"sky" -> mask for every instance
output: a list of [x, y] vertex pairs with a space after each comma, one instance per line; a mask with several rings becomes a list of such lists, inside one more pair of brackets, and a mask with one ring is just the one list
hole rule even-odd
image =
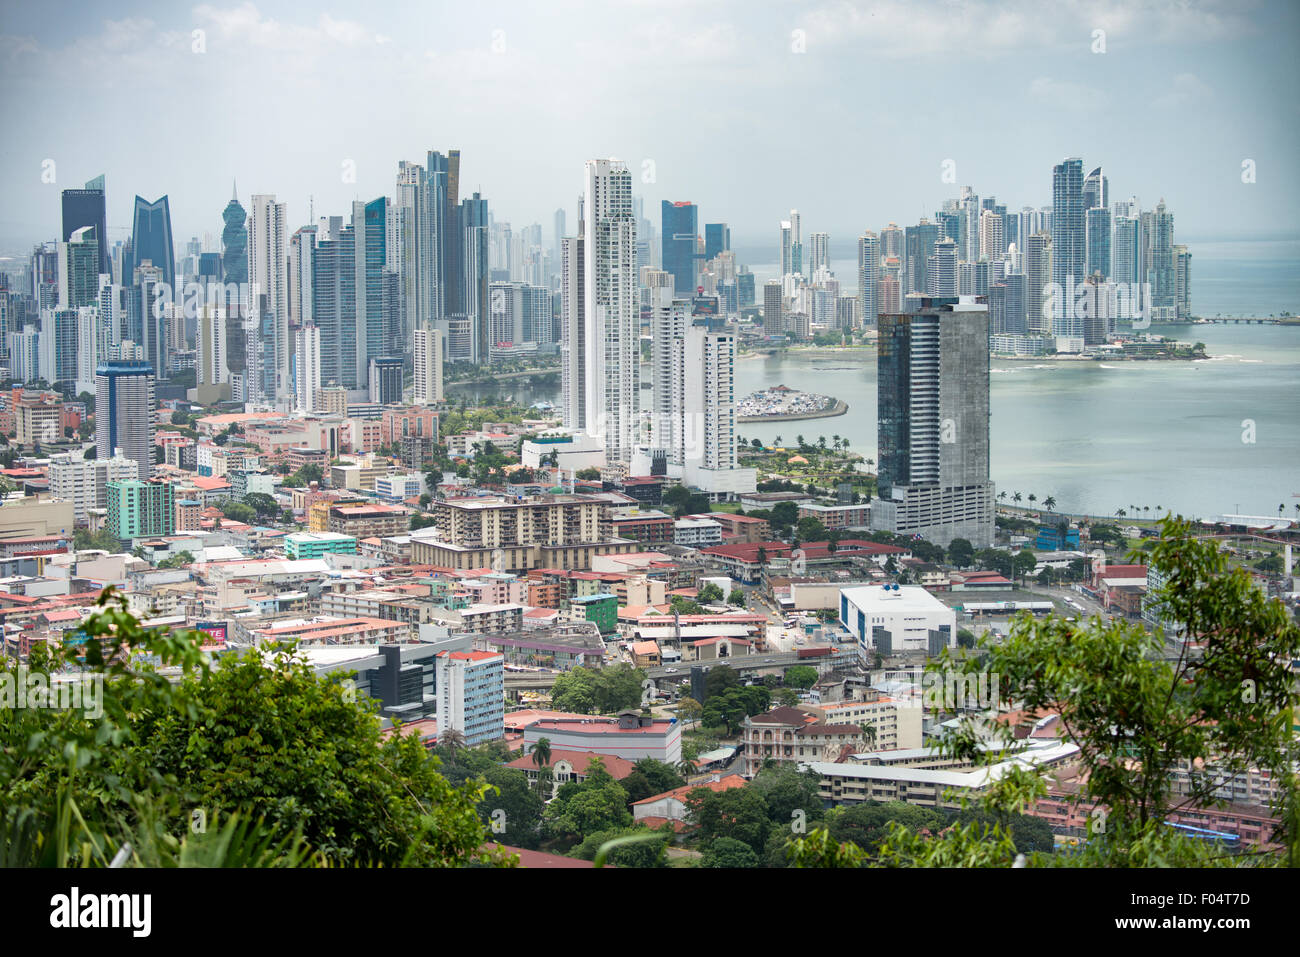
[[35, 241], [59, 238], [59, 191], [106, 174], [110, 241], [127, 238], [133, 197], [169, 195], [177, 253], [190, 236], [218, 235], [234, 181], [246, 208], [250, 193], [272, 193], [287, 204], [291, 228], [393, 191], [398, 160], [423, 161], [427, 150], [461, 149], [461, 196], [481, 189], [497, 219], [518, 228], [539, 221], [549, 243], [555, 209], [563, 206], [573, 231], [585, 159], [610, 156], [625, 160], [657, 226], [659, 200], [693, 200], [703, 222], [728, 222], [736, 244], [778, 244], [779, 221], [799, 208], [805, 234], [825, 230], [842, 250], [864, 231], [930, 216], [965, 184], [1014, 208], [1051, 204], [1051, 165], [1070, 155], [1107, 170], [1112, 201], [1136, 195], [1145, 209], [1165, 198], [1180, 242], [1300, 236], [1300, 187], [1295, 159], [1300, 140], [1300, 3], [1257, 0], [920, 2], [665, 0], [310, 3], [0, 2], [0, 95], [7, 123], [0, 145], [0, 253], [23, 255]]

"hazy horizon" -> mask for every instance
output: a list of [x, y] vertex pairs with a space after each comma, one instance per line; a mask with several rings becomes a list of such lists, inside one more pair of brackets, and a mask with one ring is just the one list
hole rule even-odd
[[[779, 220], [799, 208], [805, 233], [829, 231], [836, 249], [866, 230], [928, 218], [966, 184], [1012, 209], [1051, 205], [1051, 166], [1069, 155], [1106, 170], [1112, 202], [1136, 195], [1145, 209], [1165, 199], [1181, 242], [1295, 238], [1279, 224], [1300, 222], [1300, 189], [1291, 173], [1300, 137], [1300, 66], [1289, 53], [1300, 19], [1297, 5], [1259, 2], [1035, 3], [1016, 0], [984, 4], [631, 0], [593, 17], [575, 0], [525, 10], [502, 4], [398, 4], [331, 16], [292, 2], [173, 8], [159, 0], [135, 0], [105, 19], [98, 6], [56, 1], [0, 13], [3, 78], [16, 128], [0, 155], [6, 189], [0, 250], [20, 256], [37, 241], [59, 238], [61, 190], [106, 174], [110, 243], [128, 237], [133, 196], [169, 197], [177, 253], [192, 236], [219, 235], [233, 180], [246, 207], [253, 193], [275, 193], [294, 229], [321, 215], [347, 215], [352, 201], [393, 194], [398, 160], [423, 162], [426, 150], [462, 150], [461, 196], [481, 189], [499, 223], [540, 224], [549, 243], [555, 208], [564, 208], [572, 231], [585, 159], [613, 155], [626, 161], [656, 229], [659, 200], [691, 200], [700, 206], [700, 222], [728, 222], [737, 246], [775, 245]], [[45, 160], [54, 160], [55, 182], [41, 182]], [[1255, 163], [1255, 182], [1242, 182], [1244, 161]], [[355, 182], [343, 183], [344, 163], [355, 164]]]

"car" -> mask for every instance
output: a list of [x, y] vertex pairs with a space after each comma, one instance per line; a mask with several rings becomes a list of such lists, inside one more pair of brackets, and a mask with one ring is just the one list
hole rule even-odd
[[764, 658], [764, 663], [771, 663], [775, 660], [771, 658], [766, 658], [765, 660]]
[[668, 668], [664, 670], [666, 674], [673, 674], [677, 673], [677, 668]]

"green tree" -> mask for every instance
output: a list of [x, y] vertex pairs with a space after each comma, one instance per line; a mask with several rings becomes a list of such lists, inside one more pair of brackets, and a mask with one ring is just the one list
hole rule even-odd
[[[70, 709], [0, 709], [0, 842], [8, 863], [102, 865], [125, 844], [132, 844], [134, 864], [175, 858], [196, 807], [263, 849], [307, 844], [315, 863], [456, 866], [479, 860], [486, 834], [475, 812], [482, 786], [451, 787], [414, 735], [381, 736], [374, 702], [357, 696], [341, 675], [320, 676], [289, 649], [225, 656], [212, 668], [199, 650], [201, 639], [194, 632], [155, 632], [143, 629], [110, 588], [101, 595], [98, 611], [80, 625], [85, 642], [33, 655], [28, 666], [44, 673], [70, 665], [103, 677], [102, 715]], [[172, 681], [142, 662], [150, 658], [175, 671]]]
[[816, 668], [805, 665], [796, 665], [787, 668], [784, 673], [784, 682], [786, 686], [806, 690], [812, 687], [819, 677]]
[[818, 519], [814, 517], [799, 518], [796, 524], [797, 534], [800, 540], [821, 542], [827, 539], [827, 530], [824, 524]]
[[243, 504], [252, 508], [259, 519], [278, 515], [280, 508], [276, 501], [271, 495], [259, 492], [252, 492], [244, 496]]
[[728, 596], [727, 600], [727, 604], [737, 607], [746, 607], [746, 596], [744, 590], [739, 587], [734, 587]]
[[171, 569], [183, 567], [194, 563], [195, 558], [191, 552], [187, 551], [182, 551], [159, 562], [157, 567], [161, 569]]
[[707, 583], [697, 591], [697, 600], [702, 603], [720, 603], [723, 599], [723, 593], [721, 587], [715, 583]]
[[667, 866], [666, 848], [673, 837], [668, 830], [655, 831], [643, 826], [610, 829], [596, 832], [587, 836], [584, 840], [570, 851], [570, 856], [586, 860], [594, 860], [603, 845], [619, 839], [638, 838], [615, 847], [609, 851], [607, 862], [621, 868], [659, 868]]
[[737, 839], [723, 836], [716, 839], [707, 846], [700, 860], [699, 866], [707, 868], [757, 868], [760, 864], [759, 857], [749, 845]]
[[544, 820], [547, 831], [554, 837], [582, 839], [597, 832], [631, 826], [633, 816], [627, 809], [627, 792], [605, 769], [602, 758], [593, 758], [587, 769], [587, 779], [579, 784], [571, 782], [562, 787], [557, 795], [545, 809]]
[[[494, 765], [482, 772], [482, 779], [491, 787], [477, 807], [480, 820], [492, 830], [492, 839], [511, 846], [532, 848], [537, 846], [544, 805], [542, 798], [531, 788], [526, 773], [516, 768]], [[504, 826], [504, 830], [498, 831], [493, 826]]]
[[974, 557], [974, 550], [970, 541], [964, 538], [954, 538], [948, 547], [947, 556], [950, 563], [958, 567], [966, 567], [973, 563]]

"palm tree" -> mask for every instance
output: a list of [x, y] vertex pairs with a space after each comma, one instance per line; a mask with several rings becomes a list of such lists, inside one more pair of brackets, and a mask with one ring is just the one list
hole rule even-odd
[[797, 447], [801, 450], [804, 448], [805, 443], [804, 436], [800, 434], [796, 436]]
[[549, 738], [542, 737], [527, 749], [532, 757], [533, 762], [538, 769], [539, 794], [542, 793], [543, 772], [548, 771], [552, 753]]
[[1022, 499], [1021, 493], [1017, 491], [1013, 494], [1012, 499], [1014, 503], [1019, 503]]
[[998, 500], [1005, 500], [1009, 494], [1004, 490], [998, 493]]
[[465, 736], [461, 731], [454, 729], [449, 729], [440, 733], [438, 741], [439, 746], [444, 747], [448, 750], [452, 763], [455, 763], [456, 754], [458, 750], [462, 750], [467, 746]]
[[1044, 506], [1049, 512], [1053, 510], [1056, 503], [1054, 497], [1049, 495], [1043, 502]]
[[1028, 494], [1028, 501], [1031, 508], [1032, 508], [1037, 498], [1037, 496], [1033, 493]]
[[1127, 514], [1125, 509], [1121, 507], [1117, 509], [1115, 514], [1119, 517], [1124, 518]]
[[863, 739], [867, 750], [873, 750], [876, 739], [876, 729], [871, 724], [863, 723], [859, 725], [863, 735]]
[[782, 436], [778, 434], [774, 439], [774, 445], [778, 447], [782, 447]]
[[676, 767], [677, 772], [684, 780], [688, 780], [691, 775], [695, 774], [697, 770], [695, 762], [688, 759], [683, 759]]

